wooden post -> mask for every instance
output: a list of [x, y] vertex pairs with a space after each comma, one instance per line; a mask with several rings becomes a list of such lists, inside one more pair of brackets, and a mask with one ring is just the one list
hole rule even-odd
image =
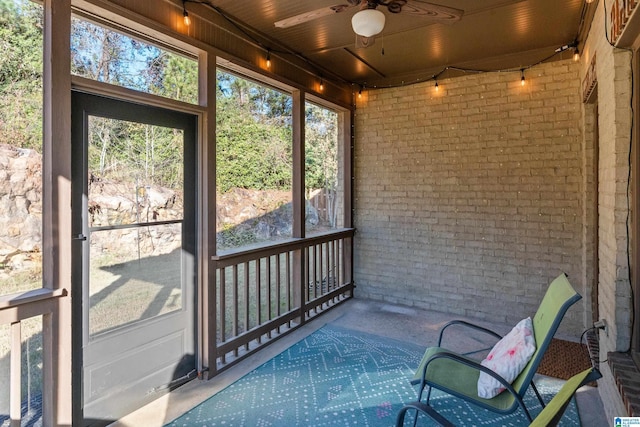
[[[208, 379], [214, 376], [217, 371], [217, 341], [216, 334], [217, 328], [216, 307], [216, 267], [212, 257], [216, 252], [216, 149], [215, 144], [216, 122], [216, 56], [212, 53], [208, 52], [199, 54], [199, 104], [207, 107], [203, 118], [202, 131], [199, 140], [200, 147], [199, 152], [200, 156], [199, 163], [201, 168], [200, 179], [200, 193], [202, 197], [200, 204], [201, 217], [199, 226], [202, 231], [198, 234], [205, 237], [200, 241], [201, 276], [198, 286], [198, 306], [197, 323], [201, 341], [198, 365], [198, 371], [203, 378]], [[208, 369], [207, 375], [201, 374]]]
[[[305, 146], [304, 142], [305, 126], [305, 93], [299, 90], [292, 93], [293, 103], [292, 113], [293, 141], [293, 176], [292, 180], [293, 218], [293, 238], [305, 238], [305, 232], [304, 166]], [[304, 298], [306, 285], [305, 274], [305, 259], [303, 250], [296, 250], [293, 254], [293, 293], [294, 304], [300, 308], [300, 316], [296, 321], [301, 324], [305, 322], [304, 306], [305, 302]]]
[[[71, 280], [71, 94], [70, 53], [71, 0], [44, 0], [43, 94], [43, 198], [43, 277], [44, 287], [52, 289], [71, 288]], [[57, 309], [50, 315], [43, 315], [43, 425], [67, 426], [72, 424], [72, 362], [71, 297], [57, 298]], [[79, 389], [76, 396], [81, 396]]]
[[[354, 110], [348, 110], [341, 113], [339, 117], [341, 122], [339, 128], [344, 132], [340, 135], [342, 146], [343, 164], [343, 175], [342, 184], [344, 191], [343, 206], [343, 227], [348, 228], [353, 228], [353, 156], [355, 136], [353, 129], [353, 122]], [[344, 283], [352, 283], [353, 279], [353, 238], [343, 239]], [[351, 290], [351, 297], [355, 293]]]

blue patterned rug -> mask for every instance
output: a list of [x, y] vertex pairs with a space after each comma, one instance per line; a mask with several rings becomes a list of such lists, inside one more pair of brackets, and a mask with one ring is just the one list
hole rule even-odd
[[[425, 349], [412, 344], [334, 326], [328, 324], [167, 425], [171, 427], [184, 426], [263, 426], [291, 427], [296, 426], [395, 426], [396, 416], [403, 403], [416, 399], [416, 391], [409, 381]], [[527, 424], [525, 416], [519, 411], [509, 416], [501, 416], [470, 405], [459, 399], [434, 391], [432, 395], [432, 406], [457, 426], [521, 426]], [[549, 401], [564, 381], [547, 378], [543, 378], [536, 383], [545, 401]], [[560, 425], [569, 426], [581, 426], [575, 404], [571, 403]], [[532, 392], [527, 397], [527, 403], [534, 416], [541, 410]], [[434, 425], [421, 418], [420, 425]]]

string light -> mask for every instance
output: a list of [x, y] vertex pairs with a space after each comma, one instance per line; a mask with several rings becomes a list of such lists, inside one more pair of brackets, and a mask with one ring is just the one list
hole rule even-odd
[[576, 45], [574, 52], [573, 59], [575, 62], [579, 61], [580, 57], [580, 53], [578, 48]]
[[266, 61], [266, 65], [269, 70], [271, 67], [271, 61], [270, 54], [270, 50], [267, 51]]
[[358, 98], [361, 99], [362, 97], [362, 91], [363, 87], [361, 85], [358, 93]]
[[186, 0], [183, 0], [183, 17], [184, 25], [186, 26], [190, 26], [191, 24], [191, 20], [186, 9]]
[[[451, 70], [463, 73], [475, 73], [473, 74], [517, 72], [518, 68], [511, 68], [487, 70], [464, 68], [453, 66], [445, 66], [440, 72], [425, 78], [417, 78], [413, 83], [419, 83], [434, 80], [435, 82], [435, 87], [438, 88], [438, 77]], [[574, 51], [574, 59], [577, 52], [578, 56], [580, 53], [577, 47], [579, 42], [576, 39], [574, 42], [557, 48], [554, 53], [546, 57], [535, 63], [526, 66], [520, 69], [521, 73], [521, 85], [525, 87], [526, 81], [524, 71], [547, 62], [559, 53], [566, 51], [564, 50], [573, 49]], [[385, 85], [373, 85], [373, 89], [387, 89], [405, 86], [406, 82], [403, 81], [400, 83]]]
[[320, 87], [319, 85], [320, 91], [322, 91], [324, 90], [324, 85], [322, 77], [320, 81]]
[[435, 91], [438, 92], [439, 90], [439, 88], [437, 80], [435, 80]]

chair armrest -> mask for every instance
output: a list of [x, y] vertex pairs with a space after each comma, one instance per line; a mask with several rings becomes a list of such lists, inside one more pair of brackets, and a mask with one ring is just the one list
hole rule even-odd
[[490, 335], [495, 338], [499, 339], [503, 338], [503, 336], [491, 330], [481, 326], [462, 320], [452, 320], [445, 324], [440, 330], [438, 342], [438, 347], [441, 347], [442, 341], [444, 334], [445, 330], [451, 326], [456, 325], [467, 327], [486, 334]]

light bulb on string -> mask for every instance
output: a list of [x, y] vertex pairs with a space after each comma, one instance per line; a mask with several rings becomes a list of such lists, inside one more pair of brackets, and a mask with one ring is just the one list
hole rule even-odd
[[435, 91], [438, 92], [439, 90], [439, 86], [437, 80], [435, 82]]
[[187, 1], [183, 0], [183, 21], [185, 26], [190, 26], [191, 24], [191, 20], [188, 13], [186, 9], [186, 2]]
[[361, 86], [358, 93], [358, 98], [361, 99], [362, 97], [362, 88], [363, 90], [362, 86]]
[[324, 90], [324, 86], [323, 79], [320, 80], [320, 84], [319, 88], [321, 92], [322, 91]]
[[525, 82], [524, 69], [521, 69], [521, 86], [525, 86]]
[[579, 61], [580, 57], [580, 53], [578, 47], [575, 47], [573, 58], [573, 59], [575, 62]]
[[266, 61], [266, 65], [269, 70], [271, 67], [271, 61], [270, 54], [270, 50], [267, 51]]

